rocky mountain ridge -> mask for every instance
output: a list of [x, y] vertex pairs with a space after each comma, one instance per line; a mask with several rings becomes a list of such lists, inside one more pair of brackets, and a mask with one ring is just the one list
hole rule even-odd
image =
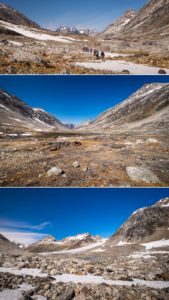
[[144, 6], [138, 13], [133, 20], [130, 21], [124, 29], [124, 34], [129, 35], [133, 37], [140, 36], [147, 36], [148, 33], [151, 40], [153, 36], [157, 36], [157, 33], [160, 33], [159, 38], [163, 38], [161, 37], [167, 35], [169, 36], [168, 30], [169, 26], [169, 14], [168, 16], [169, 8], [169, 0], [149, 0]]
[[135, 10], [131, 9], [128, 9], [124, 14], [124, 15], [119, 18], [107, 27], [102, 33], [97, 36], [101, 38], [109, 38], [110, 34], [112, 36], [114, 36], [118, 35], [133, 18], [135, 18], [136, 14], [137, 14]]
[[12, 251], [16, 252], [14, 251], [19, 251], [19, 247], [13, 242], [12, 242], [3, 235], [0, 232], [0, 252], [8, 252]]
[[122, 129], [125, 130], [129, 129], [134, 128], [139, 130], [140, 127], [146, 127], [146, 122], [150, 126], [150, 122], [156, 129], [167, 129], [169, 125], [168, 110], [169, 112], [169, 84], [163, 83], [154, 83], [150, 84], [147, 84], [142, 87], [133, 94], [126, 100], [112, 108], [103, 113], [99, 116], [93, 121], [84, 128], [91, 131], [116, 130]]
[[106, 28], [100, 36], [102, 39], [110, 41], [109, 45], [112, 51], [116, 51], [120, 50], [122, 51], [126, 50], [141, 51], [147, 51], [153, 53], [159, 52], [160, 49], [163, 50], [163, 53], [167, 54], [169, 49], [168, 47], [169, 41], [169, 0], [149, 0], [135, 15], [133, 14], [129, 21], [125, 23], [125, 15]]
[[29, 129], [33, 131], [47, 130], [65, 130], [66, 128], [59, 120], [42, 109], [32, 108], [24, 102], [17, 97], [10, 94], [2, 90], [0, 90], [0, 106], [1, 126], [5, 125], [5, 126], [9, 127], [10, 125], [12, 126], [16, 126], [21, 128], [24, 127]]
[[121, 241], [124, 242], [138, 243], [143, 242], [148, 242], [165, 239], [169, 239], [169, 233], [168, 229], [169, 225], [169, 197], [162, 199], [155, 204], [149, 207], [142, 208], [132, 213], [132, 214], [129, 218], [116, 232], [110, 239], [112, 242], [116, 243]]
[[83, 233], [85, 234], [80, 234], [70, 237], [65, 238], [62, 240], [57, 240], [53, 237], [52, 236], [48, 236], [41, 240], [29, 246], [27, 249], [32, 252], [45, 252], [56, 251], [69, 250], [78, 248], [86, 246], [97, 242], [101, 240], [102, 239], [98, 236], [96, 236], [96, 237], [88, 233]]
[[0, 20], [11, 23], [18, 25], [21, 25], [29, 27], [40, 28], [40, 26], [36, 23], [31, 20], [23, 14], [9, 6], [5, 4], [1, 3], [0, 4]]

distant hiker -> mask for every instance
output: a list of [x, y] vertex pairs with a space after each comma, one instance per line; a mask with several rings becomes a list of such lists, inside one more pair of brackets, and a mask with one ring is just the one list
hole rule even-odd
[[97, 60], [99, 60], [99, 51], [97, 49], [95, 53], [96, 59]]
[[102, 50], [101, 55], [102, 62], [105, 62], [105, 54]]
[[91, 47], [90, 49], [90, 53], [92, 54], [93, 53], [93, 49]]
[[83, 52], [89, 52], [90, 51], [88, 47], [83, 47]]

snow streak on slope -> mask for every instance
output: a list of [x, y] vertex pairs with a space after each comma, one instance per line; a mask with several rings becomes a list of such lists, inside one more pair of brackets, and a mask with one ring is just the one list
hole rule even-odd
[[48, 252], [41, 253], [41, 255], [57, 254], [74, 254], [87, 251], [88, 250], [101, 246], [105, 243], [107, 239], [104, 239], [96, 243], [94, 243], [92, 244], [87, 246], [74, 249], [68, 250]]
[[45, 33], [44, 33], [39, 30], [31, 28], [33, 29], [31, 29], [25, 26], [23, 26], [17, 25], [2, 21], [0, 21], [0, 25], [3, 27], [18, 33], [24, 36], [38, 40], [40, 40], [47, 41], [47, 40], [59, 42], [64, 43], [71, 43], [76, 40], [72, 38], [60, 36], [55, 36]]

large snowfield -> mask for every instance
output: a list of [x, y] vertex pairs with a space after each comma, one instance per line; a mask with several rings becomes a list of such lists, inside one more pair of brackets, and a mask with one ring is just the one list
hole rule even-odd
[[39, 30], [35, 29], [31, 29], [27, 27], [13, 24], [7, 22], [1, 21], [0, 20], [0, 25], [3, 26], [3, 27], [18, 33], [24, 36], [38, 40], [47, 41], [47, 40], [59, 42], [64, 43], [71, 43], [76, 40], [72, 38], [60, 36], [56, 36], [44, 33]]

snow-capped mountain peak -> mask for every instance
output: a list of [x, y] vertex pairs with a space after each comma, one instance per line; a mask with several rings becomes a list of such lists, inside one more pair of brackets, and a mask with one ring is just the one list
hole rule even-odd
[[169, 207], [169, 197], [167, 197], [162, 199], [156, 203], [156, 206], [165, 207]]

